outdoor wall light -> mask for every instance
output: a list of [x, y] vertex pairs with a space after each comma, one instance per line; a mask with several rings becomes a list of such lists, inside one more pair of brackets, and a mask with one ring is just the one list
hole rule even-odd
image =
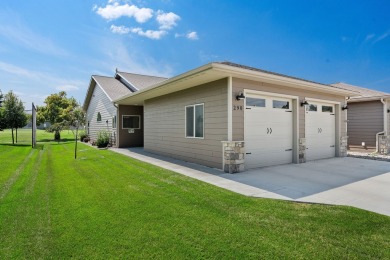
[[108, 124], [108, 120], [106, 120], [106, 124]]
[[388, 108], [387, 113], [390, 113], [390, 109], [389, 110]]
[[348, 106], [346, 105], [345, 104], [342, 108], [343, 112], [345, 110], [348, 110]]
[[245, 97], [243, 93], [244, 92], [238, 92], [240, 93], [236, 96], [236, 100], [239, 100], [237, 101], [244, 99], [245, 99]]
[[304, 100], [301, 102], [301, 106], [305, 106], [310, 104], [306, 101], [308, 100]]

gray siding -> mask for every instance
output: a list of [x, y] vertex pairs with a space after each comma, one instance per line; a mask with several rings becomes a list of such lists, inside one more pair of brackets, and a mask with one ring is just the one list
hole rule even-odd
[[[97, 140], [98, 132], [102, 130], [108, 131], [113, 134], [112, 122], [112, 118], [116, 115], [116, 109], [112, 102], [109, 99], [98, 85], [96, 85], [93, 92], [92, 97], [87, 110], [87, 122], [89, 122], [89, 128], [88, 130], [91, 140]], [[100, 111], [102, 120], [103, 121], [97, 122], [97, 115]], [[108, 120], [108, 123], [105, 122]]]
[[[244, 106], [244, 100], [237, 101], [235, 97], [240, 91], [244, 91], [246, 89], [254, 90], [272, 93], [289, 95], [294, 96], [298, 96], [301, 102], [304, 98], [311, 98], [331, 101], [345, 103], [345, 97], [341, 96], [326, 94], [318, 93], [310, 91], [305, 91], [278, 85], [266, 83], [247, 80], [235, 78], [233, 78], [233, 105], [239, 105]], [[244, 110], [233, 110], [233, 140], [238, 141], [244, 140]], [[305, 112], [304, 107], [299, 105], [299, 137], [304, 139], [305, 135]], [[347, 136], [346, 121], [346, 112], [341, 112], [340, 136]]]
[[367, 146], [376, 147], [376, 133], [383, 131], [383, 104], [379, 101], [370, 101], [368, 102], [364, 102], [348, 103], [348, 127], [349, 145], [358, 145], [360, 146], [362, 142], [365, 142]]
[[[387, 121], [388, 125], [387, 128], [388, 126], [387, 131], [387, 135], [390, 135], [390, 114], [388, 111], [387, 116]], [[390, 100], [388, 100], [387, 103], [387, 108], [389, 111], [390, 107]]]
[[[222, 146], [221, 141], [227, 140], [227, 80], [225, 79], [202, 85], [192, 88], [145, 101], [144, 108], [144, 147], [146, 151], [158, 153], [184, 160], [201, 164], [212, 167], [218, 168], [222, 168]], [[185, 138], [185, 106], [204, 103], [204, 139]]]

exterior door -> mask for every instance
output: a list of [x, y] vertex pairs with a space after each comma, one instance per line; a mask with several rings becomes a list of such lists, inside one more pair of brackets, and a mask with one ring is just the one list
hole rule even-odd
[[292, 100], [284, 98], [268, 96], [246, 95], [245, 120], [244, 126], [246, 155], [245, 156], [245, 165], [247, 169], [276, 165], [292, 163], [293, 153], [293, 113]]
[[335, 157], [336, 134], [335, 117], [335, 106], [332, 104], [320, 103], [316, 102], [312, 102], [306, 105], [305, 122], [306, 150], [306, 161]]

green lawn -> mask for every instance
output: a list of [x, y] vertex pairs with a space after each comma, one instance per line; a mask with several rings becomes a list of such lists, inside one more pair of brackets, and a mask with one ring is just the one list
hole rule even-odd
[[[170, 258], [232, 258], [236, 259], [249, 258], [374, 258], [390, 259], [390, 218], [385, 216], [349, 207], [315, 205], [245, 197], [121, 155], [116, 154], [108, 150], [98, 150], [83, 144], [79, 144], [79, 156], [77, 160], [73, 159], [74, 146], [72, 142], [52, 142], [46, 141], [36, 149], [25, 146], [0, 145], [0, 259], [21, 258]], [[53, 135], [39, 132], [39, 140], [50, 140]], [[4, 143], [4, 133], [0, 132], [0, 143]], [[71, 132], [66, 138], [72, 138]]]

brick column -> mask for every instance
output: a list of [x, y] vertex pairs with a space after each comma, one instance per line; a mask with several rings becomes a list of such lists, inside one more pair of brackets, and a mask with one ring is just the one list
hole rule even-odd
[[224, 172], [229, 173], [236, 173], [241, 172], [245, 170], [244, 159], [245, 152], [244, 141], [222, 141], [223, 151], [223, 168]]
[[381, 154], [382, 154], [386, 155], [390, 153], [390, 136], [378, 136], [379, 140], [378, 141], [379, 151], [377, 151]]
[[339, 157], [345, 157], [347, 156], [348, 142], [348, 136], [344, 136], [340, 137], [340, 146]]
[[299, 138], [299, 163], [305, 163], [306, 161], [306, 139], [304, 138]]

